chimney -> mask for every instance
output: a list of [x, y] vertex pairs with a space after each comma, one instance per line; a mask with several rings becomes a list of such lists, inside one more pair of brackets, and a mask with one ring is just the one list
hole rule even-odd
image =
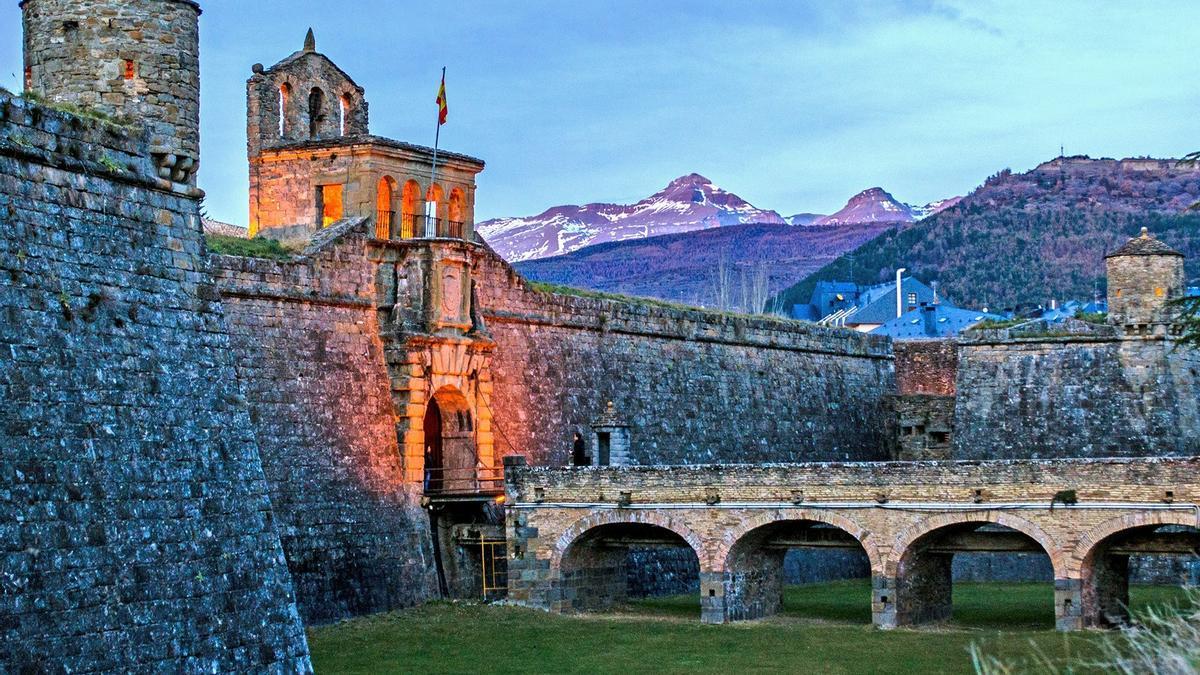
[[937, 335], [936, 319], [937, 309], [937, 305], [933, 303], [925, 303], [921, 305], [924, 332], [928, 336], [932, 337]]

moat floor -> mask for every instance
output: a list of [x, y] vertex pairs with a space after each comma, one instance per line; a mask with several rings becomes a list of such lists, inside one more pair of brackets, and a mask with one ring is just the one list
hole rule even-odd
[[[1035, 649], [1051, 661], [1094, 654], [1098, 632], [1064, 635], [1053, 631], [1051, 584], [955, 584], [955, 619], [947, 624], [915, 630], [878, 631], [869, 626], [868, 580], [788, 587], [783, 614], [768, 620], [723, 626], [700, 625], [698, 600], [691, 596], [644, 600], [606, 615], [558, 616], [521, 608], [465, 603], [442, 603], [311, 629], [309, 639], [316, 673], [477, 673], [481, 672], [588, 673], [662, 672], [667, 673], [809, 672], [846, 673], [971, 673], [970, 644], [978, 643], [985, 653], [1010, 661], [1031, 659]], [[1177, 601], [1183, 596], [1179, 588], [1135, 586], [1130, 594], [1134, 608]]]

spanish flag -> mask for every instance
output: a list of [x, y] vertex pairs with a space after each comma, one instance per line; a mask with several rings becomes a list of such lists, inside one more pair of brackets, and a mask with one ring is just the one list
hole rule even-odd
[[448, 113], [448, 109], [445, 84], [445, 73], [443, 69], [442, 79], [436, 101], [439, 109], [439, 126], [446, 124]]

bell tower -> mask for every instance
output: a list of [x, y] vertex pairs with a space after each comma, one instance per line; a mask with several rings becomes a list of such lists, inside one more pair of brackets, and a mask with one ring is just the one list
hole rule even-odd
[[202, 8], [192, 0], [25, 0], [20, 4], [23, 15], [25, 90], [51, 103], [66, 104], [108, 115], [148, 128], [151, 153], [161, 178], [194, 187], [199, 163], [199, 18]]

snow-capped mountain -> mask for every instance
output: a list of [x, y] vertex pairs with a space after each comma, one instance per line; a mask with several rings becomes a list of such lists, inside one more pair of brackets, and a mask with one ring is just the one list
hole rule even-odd
[[922, 207], [910, 206], [917, 221], [921, 220], [950, 208], [962, 201], [963, 196], [957, 196], [932, 202]]
[[511, 262], [517, 262], [563, 255], [591, 245], [744, 224], [784, 224], [802, 227], [816, 225], [841, 225], [883, 222], [915, 222], [956, 204], [960, 198], [942, 200], [923, 206], [914, 206], [900, 202], [880, 187], [872, 188], [855, 195], [842, 210], [828, 216], [803, 212], [783, 219], [777, 211], [759, 209], [735, 194], [725, 191], [703, 176], [693, 173], [673, 180], [661, 191], [632, 205], [597, 203], [581, 206], [571, 205], [557, 206], [533, 217], [492, 219], [478, 224], [476, 229], [496, 252]]
[[800, 213], [785, 218], [785, 220], [789, 225], [800, 226], [806, 226], [815, 224], [819, 220], [825, 218], [826, 214], [808, 213]]
[[511, 262], [561, 255], [594, 244], [706, 229], [729, 225], [756, 223], [785, 224], [784, 219], [775, 211], [758, 209], [741, 198], [714, 185], [709, 179], [697, 174], [690, 174], [673, 180], [661, 191], [632, 205], [594, 203], [581, 206], [568, 205], [554, 207], [536, 216], [523, 218], [499, 218], [479, 223], [476, 229], [496, 252]]
[[961, 197], [939, 200], [923, 206], [910, 205], [899, 201], [881, 187], [874, 187], [859, 193], [850, 199], [845, 207], [833, 214], [816, 220], [813, 224], [826, 225], [879, 222], [888, 222], [909, 223], [918, 221], [953, 206], [960, 201]]

